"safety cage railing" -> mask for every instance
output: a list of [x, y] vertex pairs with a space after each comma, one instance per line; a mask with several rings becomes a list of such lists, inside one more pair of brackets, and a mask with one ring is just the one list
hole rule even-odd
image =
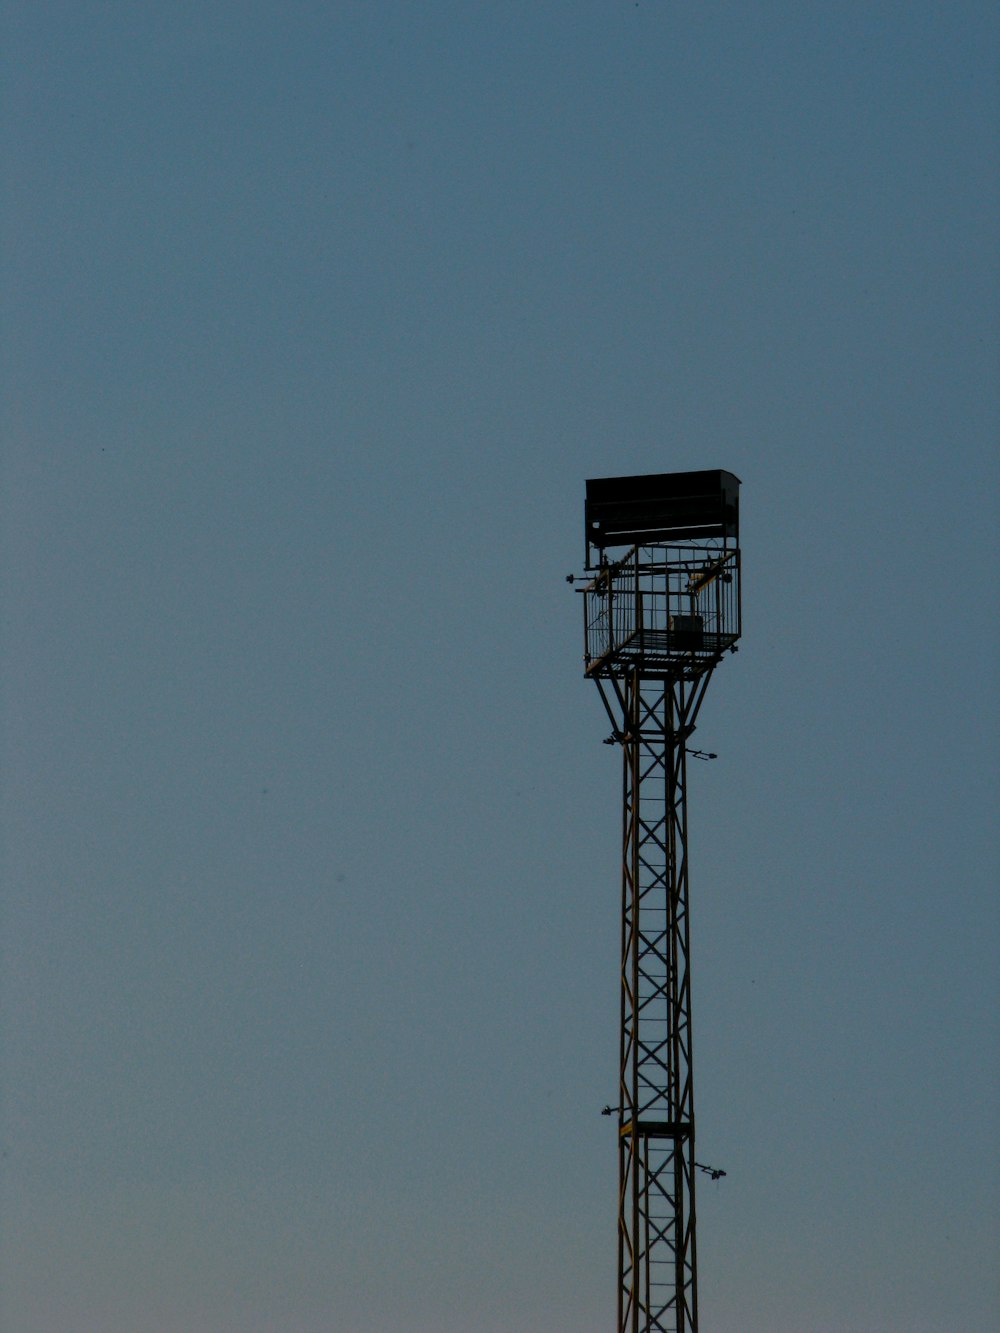
[[735, 644], [740, 635], [740, 550], [724, 547], [658, 545], [632, 547], [622, 559], [604, 566], [584, 589], [585, 633], [585, 669], [588, 676], [609, 674], [629, 664], [645, 672], [669, 672], [706, 665]]

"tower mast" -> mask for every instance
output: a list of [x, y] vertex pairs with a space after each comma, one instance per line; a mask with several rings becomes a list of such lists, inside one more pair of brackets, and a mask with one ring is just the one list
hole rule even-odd
[[735, 651], [740, 629], [739, 481], [731, 472], [701, 471], [588, 480], [586, 502], [585, 675], [596, 682], [623, 757], [620, 1030], [618, 1116], [618, 1333], [698, 1333], [695, 1209], [695, 1141], [688, 893], [687, 750], [712, 673], [727, 650]]

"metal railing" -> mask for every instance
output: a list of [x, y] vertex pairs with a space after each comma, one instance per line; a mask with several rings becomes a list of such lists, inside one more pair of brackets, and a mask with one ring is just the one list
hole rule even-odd
[[620, 560], [603, 568], [584, 589], [587, 674], [627, 662], [657, 670], [668, 669], [672, 664], [694, 666], [700, 661], [707, 664], [736, 642], [740, 633], [740, 563], [738, 550], [703, 546], [636, 546]]

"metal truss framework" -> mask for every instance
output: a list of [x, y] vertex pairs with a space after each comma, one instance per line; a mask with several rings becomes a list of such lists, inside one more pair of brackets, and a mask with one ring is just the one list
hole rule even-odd
[[687, 749], [712, 673], [726, 651], [736, 651], [741, 625], [741, 562], [739, 546], [739, 478], [723, 469], [587, 480], [585, 516], [584, 675], [596, 682], [623, 755], [620, 1062], [618, 1104], [618, 1333], [698, 1333], [695, 1207], [695, 1173], [703, 1168], [695, 1162], [687, 833]]
[[619, 1261], [618, 1333], [698, 1333], [695, 1225], [695, 1131], [693, 1101], [687, 847], [686, 742], [693, 729], [715, 662], [693, 663], [691, 657], [673, 673], [649, 680], [637, 664], [596, 679], [623, 753], [623, 830], [621, 938], [621, 1043], [620, 1047], [618, 1247]]

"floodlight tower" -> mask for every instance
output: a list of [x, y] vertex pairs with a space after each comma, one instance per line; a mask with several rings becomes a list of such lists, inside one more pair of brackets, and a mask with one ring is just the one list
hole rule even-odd
[[620, 1076], [617, 1108], [618, 1128], [618, 1333], [698, 1333], [695, 1215], [695, 1137], [689, 948], [686, 763], [688, 746], [711, 675], [727, 650], [735, 651], [740, 632], [739, 479], [724, 470], [587, 480], [586, 493], [585, 675], [596, 682], [623, 757]]

